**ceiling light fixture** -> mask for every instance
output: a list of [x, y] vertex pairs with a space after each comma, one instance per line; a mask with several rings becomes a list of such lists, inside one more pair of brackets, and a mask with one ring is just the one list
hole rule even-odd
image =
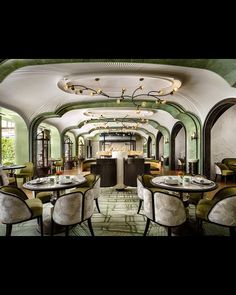
[[[116, 99], [117, 104], [119, 104], [126, 99], [130, 99], [135, 106], [137, 114], [141, 113], [140, 112], [140, 108], [146, 108], [146, 101], [136, 100], [143, 97], [146, 98], [150, 98], [150, 97], [155, 99], [156, 104], [164, 104], [167, 102], [162, 97], [169, 95], [171, 95], [178, 90], [181, 85], [181, 82], [172, 78], [166, 78], [162, 77], [162, 81], [163, 80], [169, 83], [169, 86], [158, 89], [145, 92], [143, 91], [144, 87], [143, 85], [140, 85], [136, 88], [135, 88], [131, 94], [127, 94], [127, 89], [124, 87], [121, 88], [119, 95], [111, 95], [106, 92], [100, 87], [99, 82], [101, 79], [97, 77], [93, 80], [98, 83], [98, 87], [94, 88], [77, 83], [77, 81], [70, 80], [67, 78], [64, 79], [64, 82], [61, 88], [62, 89], [67, 92], [79, 95], [102, 96], [107, 98], [111, 98]], [[144, 78], [139, 78], [139, 83], [144, 81]]]

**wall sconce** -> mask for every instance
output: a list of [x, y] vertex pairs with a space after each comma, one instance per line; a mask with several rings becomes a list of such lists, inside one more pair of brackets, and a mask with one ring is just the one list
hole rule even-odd
[[191, 140], [197, 139], [198, 137], [197, 138], [197, 133], [195, 132], [193, 132], [191, 136]]
[[168, 144], [169, 143], [169, 139], [167, 138], [166, 137], [165, 144]]

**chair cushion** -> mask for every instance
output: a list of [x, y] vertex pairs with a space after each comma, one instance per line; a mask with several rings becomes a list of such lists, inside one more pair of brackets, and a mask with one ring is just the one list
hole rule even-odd
[[86, 178], [86, 182], [83, 183], [78, 185], [77, 187], [79, 188], [82, 187], [88, 187], [86, 188], [90, 187], [88, 188], [92, 187], [95, 180], [95, 174], [90, 174], [83, 176]]
[[40, 199], [41, 200], [43, 204], [50, 202], [50, 200], [53, 194], [52, 192], [39, 192], [38, 194], [37, 192], [36, 198]]
[[20, 189], [16, 187], [12, 186], [5, 186], [0, 189], [5, 192], [14, 194], [20, 197], [24, 200], [27, 200], [28, 198], [26, 194]]
[[25, 201], [31, 210], [32, 212], [32, 218], [35, 217], [42, 215], [43, 207], [43, 205], [40, 199], [36, 198], [31, 198], [33, 199], [29, 199]]
[[80, 192], [84, 194], [88, 189], [91, 189], [88, 187], [79, 187], [77, 188], [76, 188], [72, 190], [71, 189], [71, 193], [74, 192], [72, 193], [76, 192]]
[[217, 166], [222, 170], [228, 170], [228, 166], [226, 164], [220, 163], [216, 163]]
[[196, 208], [196, 216], [201, 219], [206, 220], [207, 220], [207, 217], [210, 210], [212, 206], [214, 201], [213, 200], [203, 199], [201, 200], [200, 200]]
[[142, 177], [142, 182], [144, 187], [151, 188], [155, 188], [155, 187], [151, 182], [150, 183], [151, 179], [153, 179], [153, 176], [148, 174], [144, 174]]

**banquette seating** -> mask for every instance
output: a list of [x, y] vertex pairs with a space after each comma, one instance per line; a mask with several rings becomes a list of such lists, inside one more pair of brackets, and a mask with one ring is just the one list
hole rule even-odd
[[155, 175], [156, 175], [160, 174], [161, 166], [161, 161], [153, 159], [145, 159], [145, 164], [150, 164], [150, 174]]

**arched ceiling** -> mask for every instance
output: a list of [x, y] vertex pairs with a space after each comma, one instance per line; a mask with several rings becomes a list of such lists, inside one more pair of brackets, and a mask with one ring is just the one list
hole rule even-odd
[[[132, 110], [137, 110], [135, 105], [127, 107], [117, 103], [115, 97], [120, 95], [122, 84], [126, 88], [129, 95], [142, 83], [144, 87], [144, 94], [168, 86], [163, 79], [175, 79], [181, 81], [181, 87], [172, 95], [165, 96], [165, 100], [181, 106], [187, 111], [195, 114], [202, 123], [211, 107], [224, 98], [236, 96], [236, 90], [230, 86], [236, 84], [236, 60], [210, 59], [185, 59], [113, 60], [71, 60], [25, 60], [3, 60], [0, 64], [0, 106], [17, 111], [25, 120], [28, 126], [37, 118], [43, 115], [51, 115], [44, 122], [56, 126], [61, 132], [70, 126], [79, 135], [81, 130], [73, 128], [84, 121], [88, 120], [88, 113], [95, 110], [100, 109], [100, 114], [106, 114], [110, 113], [112, 117], [123, 118]], [[89, 96], [87, 92], [79, 95], [63, 91], [57, 84], [68, 78], [77, 80], [88, 87], [95, 88], [96, 84], [95, 79], [98, 78], [102, 90], [110, 94], [110, 98], [100, 95]], [[144, 107], [141, 109], [148, 112], [152, 111], [151, 115], [143, 115], [144, 118], [151, 119], [170, 130], [177, 121], [171, 114], [162, 109], [158, 110], [150, 109]], [[144, 96], [136, 99], [136, 103], [141, 104], [144, 100], [156, 102], [153, 97]], [[95, 127], [93, 123], [83, 126], [84, 132], [88, 132]], [[66, 107], [73, 104], [83, 106], [73, 110], [66, 111]], [[108, 108], [103, 105], [107, 100], [115, 102]], [[58, 110], [64, 107], [65, 111], [62, 116], [58, 114]], [[144, 128], [153, 133], [153, 128], [145, 124]], [[137, 117], [134, 113], [127, 116], [131, 119]]]

